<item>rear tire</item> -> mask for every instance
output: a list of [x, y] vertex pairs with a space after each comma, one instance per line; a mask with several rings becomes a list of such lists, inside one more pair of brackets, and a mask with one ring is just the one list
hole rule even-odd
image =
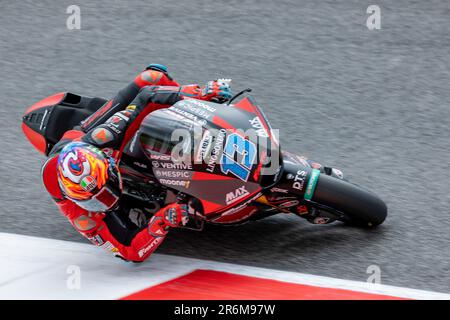
[[387, 206], [380, 198], [372, 193], [346, 181], [322, 174], [321, 174], [318, 180], [312, 201], [317, 203], [334, 209], [344, 213], [346, 217], [345, 222], [359, 226], [374, 227], [383, 223], [387, 215]]

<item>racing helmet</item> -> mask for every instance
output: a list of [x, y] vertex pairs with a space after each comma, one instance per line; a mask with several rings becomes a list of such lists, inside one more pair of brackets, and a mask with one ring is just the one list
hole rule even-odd
[[57, 175], [59, 186], [64, 196], [75, 203], [83, 209], [94, 212], [104, 212], [112, 208], [117, 204], [122, 192], [122, 182], [118, 168], [115, 161], [112, 157], [108, 157], [103, 151], [96, 147], [83, 142], [71, 142], [62, 149], [59, 155], [57, 165]]

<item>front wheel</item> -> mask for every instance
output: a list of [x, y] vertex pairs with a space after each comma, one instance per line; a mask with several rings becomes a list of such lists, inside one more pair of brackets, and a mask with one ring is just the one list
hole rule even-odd
[[387, 216], [387, 206], [378, 196], [355, 185], [346, 181], [335, 178], [324, 174], [320, 174], [311, 202], [312, 204], [316, 203], [318, 206], [322, 206], [330, 208], [342, 213], [343, 215], [339, 220], [359, 226], [374, 227], [383, 223]]

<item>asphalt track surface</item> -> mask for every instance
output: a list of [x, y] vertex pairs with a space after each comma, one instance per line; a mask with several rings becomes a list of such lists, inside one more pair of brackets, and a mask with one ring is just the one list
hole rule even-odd
[[[40, 183], [39, 169], [44, 159], [31, 148], [20, 130], [21, 116], [25, 108], [38, 100], [56, 92], [67, 91], [93, 96], [111, 97], [149, 63], [167, 64], [172, 75], [181, 83], [202, 82], [220, 77], [232, 77], [235, 90], [251, 87], [254, 95], [275, 128], [281, 128], [281, 139], [284, 149], [300, 152], [322, 163], [341, 168], [351, 180], [374, 191], [388, 203], [389, 216], [384, 225], [371, 232], [341, 225], [313, 226], [298, 218], [281, 215], [239, 227], [220, 228], [212, 227], [201, 233], [186, 231], [173, 231], [158, 252], [363, 281], [369, 276], [366, 271], [370, 265], [380, 266], [382, 283], [450, 293], [450, 222], [448, 205], [450, 201], [450, 106], [450, 3], [446, 1], [240, 1], [236, 0], [222, 1], [76, 1], [81, 8], [81, 30], [66, 29], [66, 8], [74, 1], [8, 1], [0, 0], [0, 146], [1, 154], [0, 231], [85, 242], [59, 213]], [[366, 9], [369, 4], [379, 4], [382, 11], [381, 30], [369, 31], [366, 26]]]

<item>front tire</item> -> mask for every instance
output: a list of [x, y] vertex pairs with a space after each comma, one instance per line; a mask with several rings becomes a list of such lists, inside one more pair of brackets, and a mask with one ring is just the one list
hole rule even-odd
[[387, 206], [378, 196], [355, 185], [346, 181], [322, 174], [321, 173], [311, 202], [328, 207], [343, 213], [345, 218], [339, 220], [355, 225], [369, 227], [374, 227], [383, 223], [387, 216]]

